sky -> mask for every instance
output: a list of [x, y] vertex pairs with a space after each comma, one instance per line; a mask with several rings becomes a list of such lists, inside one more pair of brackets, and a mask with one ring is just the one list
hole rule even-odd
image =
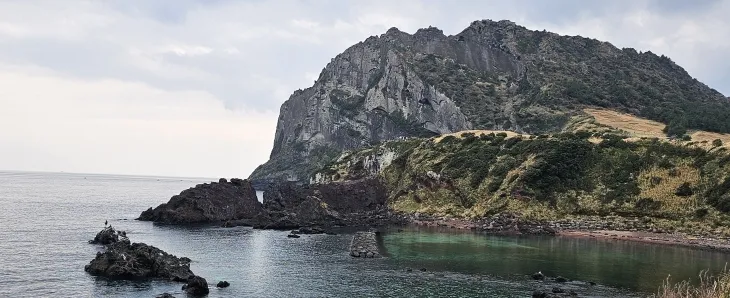
[[455, 35], [476, 19], [511, 20], [530, 29], [596, 38], [624, 47], [667, 55], [698, 79], [730, 97], [730, 0], [630, 0], [596, 1], [573, 0], [461, 1], [411, 0], [363, 1], [329, 0], [275, 1], [253, 0], [0, 0], [0, 170], [52, 171], [202, 177], [247, 177], [254, 168], [267, 160], [272, 146], [279, 107], [294, 90], [310, 87], [324, 66], [337, 54], [372, 35], [380, 35], [393, 26], [412, 34], [419, 28], [434, 26]]

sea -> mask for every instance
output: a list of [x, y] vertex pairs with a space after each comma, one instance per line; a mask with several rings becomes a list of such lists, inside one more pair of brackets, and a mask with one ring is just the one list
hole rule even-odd
[[[609, 240], [527, 236], [521, 237], [496, 237], [475, 232], [413, 227], [393, 227], [382, 233], [382, 246], [387, 256], [377, 259], [359, 259], [348, 256], [348, 247], [352, 237], [350, 232], [333, 235], [305, 235], [297, 239], [287, 238], [287, 231], [255, 230], [248, 227], [225, 228], [214, 226], [168, 226], [134, 220], [142, 211], [167, 201], [182, 190], [218, 179], [4, 171], [0, 173], [0, 297], [152, 297], [164, 293], [186, 298], [179, 283], [164, 281], [118, 281], [88, 275], [83, 269], [103, 247], [87, 243], [104, 227], [105, 220], [117, 229], [126, 231], [131, 241], [147, 243], [175, 255], [192, 258], [191, 270], [206, 279], [211, 286], [210, 297], [531, 297], [533, 291], [542, 288], [550, 290], [554, 285], [531, 280], [530, 274], [540, 271], [549, 276], [562, 276], [573, 281], [558, 286], [568, 291], [574, 290], [582, 297], [644, 297], [655, 292], [664, 280], [681, 280], [696, 277], [702, 269], [721, 270], [729, 260], [727, 254], [688, 248]], [[232, 285], [219, 290], [214, 285], [223, 279]]]

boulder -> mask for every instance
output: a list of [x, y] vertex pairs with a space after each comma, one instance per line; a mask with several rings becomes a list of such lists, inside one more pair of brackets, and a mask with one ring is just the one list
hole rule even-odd
[[85, 271], [94, 276], [101, 276], [113, 279], [123, 279], [127, 280], [148, 279], [157, 278], [178, 281], [186, 281], [194, 275], [190, 268], [190, 259], [186, 258], [180, 258], [169, 254], [155, 247], [142, 243], [130, 243], [128, 239], [124, 239], [106, 246], [105, 252], [98, 252], [95, 258], [89, 264], [84, 267]]
[[157, 295], [156, 298], [174, 298], [176, 297], [171, 294], [167, 293], [162, 293], [164, 294]]
[[287, 237], [290, 238], [299, 238], [302, 237], [296, 234], [288, 234]]
[[138, 220], [172, 224], [217, 223], [229, 221], [255, 218], [264, 210], [257, 198], [255, 191], [248, 181], [234, 178], [229, 182], [224, 179], [212, 183], [202, 184], [183, 191], [178, 195], [172, 197], [168, 202], [142, 212]]
[[189, 295], [194, 296], [204, 296], [209, 294], [209, 290], [207, 281], [203, 278], [199, 276], [194, 276], [189, 278], [186, 285], [184, 287], [185, 292]]
[[230, 286], [230, 283], [226, 281], [221, 281], [217, 283], [216, 287], [221, 288], [225, 288]]
[[89, 241], [90, 244], [96, 244], [107, 245], [118, 242], [121, 236], [122, 238], [126, 238], [126, 232], [118, 232], [111, 226], [106, 227], [96, 235], [94, 239]]
[[543, 273], [539, 272], [532, 274], [532, 278], [535, 280], [543, 280], [545, 279], [545, 275]]
[[555, 282], [562, 283], [564, 283], [568, 281], [568, 279], [561, 276], [559, 276], [555, 278]]

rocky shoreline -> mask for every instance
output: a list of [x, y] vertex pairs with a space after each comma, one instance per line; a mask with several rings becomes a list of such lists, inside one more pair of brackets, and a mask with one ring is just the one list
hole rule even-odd
[[172, 197], [169, 202], [143, 212], [138, 219], [168, 224], [217, 224], [225, 227], [250, 226], [259, 229], [296, 230], [303, 228], [329, 233], [334, 229], [347, 228], [363, 230], [388, 226], [404, 226], [409, 225], [439, 227], [477, 231], [495, 235], [549, 235], [569, 237], [586, 237], [694, 247], [704, 249], [730, 252], [730, 240], [711, 236], [695, 236], [678, 233], [671, 229], [657, 228], [648, 217], [590, 217], [544, 221], [527, 220], [515, 213], [503, 213], [475, 220], [431, 216], [426, 214], [406, 214], [392, 211], [387, 204], [387, 192], [382, 183], [374, 178], [323, 184], [302, 185], [292, 182], [282, 182], [270, 185], [264, 194], [263, 203], [259, 203], [250, 180], [220, 178], [218, 182], [201, 184]]

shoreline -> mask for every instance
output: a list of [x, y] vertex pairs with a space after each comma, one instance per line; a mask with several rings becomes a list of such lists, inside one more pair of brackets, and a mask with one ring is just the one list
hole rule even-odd
[[483, 220], [475, 221], [460, 219], [418, 219], [414, 218], [407, 224], [416, 227], [430, 227], [464, 231], [484, 232], [491, 235], [513, 236], [520, 235], [548, 235], [556, 237], [577, 238], [588, 238], [617, 241], [626, 241], [671, 246], [685, 247], [717, 252], [730, 253], [730, 239], [726, 239], [703, 236], [695, 236], [682, 233], [662, 233], [649, 230], [634, 229], [629, 231], [612, 229], [561, 229], [551, 222], [538, 224], [534, 223], [521, 223], [517, 220], [511, 225], [493, 227], [493, 219], [488, 227]]

